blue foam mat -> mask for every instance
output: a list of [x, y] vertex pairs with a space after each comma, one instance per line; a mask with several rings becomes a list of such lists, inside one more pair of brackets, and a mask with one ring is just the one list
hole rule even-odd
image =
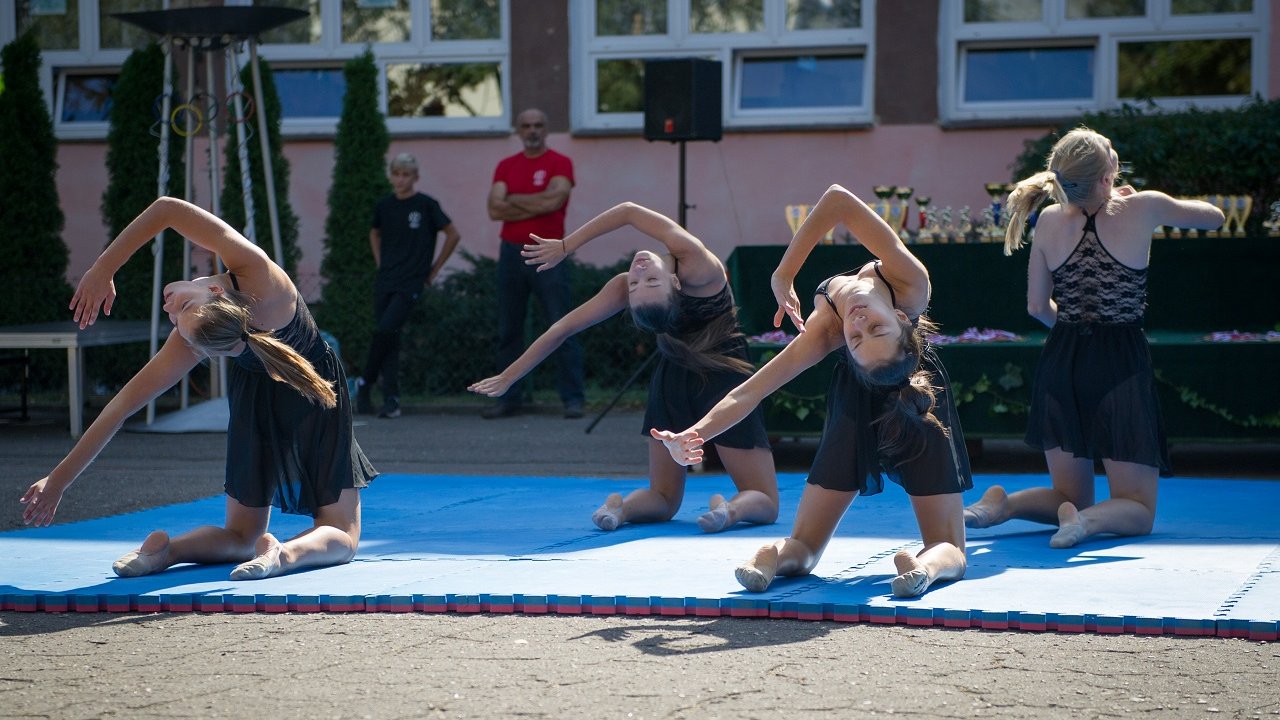
[[[777, 579], [766, 593], [746, 593], [735, 582], [732, 569], [765, 542], [786, 535], [804, 484], [803, 475], [786, 474], [779, 477], [783, 521], [770, 527], [745, 526], [717, 535], [703, 535], [694, 522], [711, 493], [732, 490], [727, 476], [694, 474], [688, 481], [684, 507], [672, 523], [625, 526], [612, 534], [596, 530], [588, 517], [609, 492], [629, 490], [642, 482], [578, 478], [386, 475], [363, 494], [363, 535], [359, 555], [351, 564], [245, 583], [228, 580], [229, 566], [182, 566], [149, 577], [121, 579], [111, 573], [109, 564], [157, 527], [174, 532], [221, 521], [225, 500], [215, 498], [86, 522], [0, 533], [0, 609], [27, 611], [287, 611], [480, 612], [723, 615], [1071, 632], [1208, 635], [1275, 640], [1280, 629], [1280, 528], [1271, 510], [1280, 506], [1278, 482], [1193, 479], [1162, 479], [1156, 533], [1142, 538], [1100, 538], [1067, 551], [1047, 547], [1052, 528], [1018, 521], [968, 535], [969, 568], [965, 580], [937, 585], [919, 599], [891, 597], [892, 557], [898, 549], [918, 550], [920, 543], [908, 500], [898, 488], [855, 501], [812, 576]], [[1047, 482], [1045, 476], [977, 476], [969, 502], [996, 481], [1012, 491]], [[275, 514], [271, 531], [286, 538], [310, 526], [309, 519]]]

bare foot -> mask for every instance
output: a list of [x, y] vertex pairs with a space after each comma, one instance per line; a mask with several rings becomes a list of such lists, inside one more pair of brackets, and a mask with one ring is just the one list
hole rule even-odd
[[120, 577], [135, 577], [150, 574], [164, 570], [171, 565], [169, 549], [169, 537], [165, 531], [155, 530], [148, 535], [139, 549], [127, 553], [113, 563], [112, 568], [116, 575]]
[[233, 569], [230, 575], [230, 580], [246, 580], [261, 579], [280, 574], [281, 569], [280, 554], [283, 546], [272, 533], [265, 533], [257, 541], [255, 545], [255, 556], [252, 560], [242, 563]]
[[978, 502], [965, 508], [963, 512], [965, 526], [969, 528], [981, 529], [1000, 524], [1009, 519], [1008, 497], [1006, 491], [1000, 485], [994, 485], [986, 490]]
[[714, 533], [722, 531], [733, 524], [730, 515], [729, 505], [721, 494], [712, 494], [709, 504], [710, 511], [698, 517], [697, 523], [702, 531], [706, 533]]
[[607, 498], [605, 503], [593, 513], [592, 520], [595, 525], [604, 531], [613, 531], [623, 523], [622, 514], [623, 499], [619, 493], [612, 493]]
[[1050, 539], [1049, 543], [1051, 548], [1069, 548], [1074, 546], [1087, 536], [1087, 531], [1076, 507], [1071, 502], [1063, 502], [1058, 509], [1059, 530]]
[[764, 592], [775, 578], [778, 559], [778, 552], [776, 547], [771, 544], [759, 549], [750, 561], [735, 570], [736, 579], [747, 590], [751, 592]]
[[923, 594], [928, 588], [932, 581], [922, 563], [913, 555], [905, 551], [900, 551], [894, 555], [894, 562], [898, 575], [891, 581], [891, 588], [894, 595], [898, 597], [915, 597]]

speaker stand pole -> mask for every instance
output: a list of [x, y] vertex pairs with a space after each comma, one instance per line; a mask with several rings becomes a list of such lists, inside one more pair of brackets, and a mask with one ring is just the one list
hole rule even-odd
[[678, 219], [679, 225], [683, 228], [687, 229], [687, 211], [691, 206], [686, 203], [686, 140], [679, 140], [679, 171], [678, 188], [679, 196]]

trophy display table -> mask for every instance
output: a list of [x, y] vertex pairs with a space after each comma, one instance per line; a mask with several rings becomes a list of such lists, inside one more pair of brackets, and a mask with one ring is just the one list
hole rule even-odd
[[150, 340], [150, 323], [146, 321], [125, 321], [101, 319], [93, 325], [81, 330], [75, 322], [54, 322], [6, 326], [0, 326], [0, 349], [67, 349], [69, 411], [70, 415], [70, 436], [78, 439], [83, 429], [84, 348], [104, 346]]
[[[1280, 342], [1265, 334], [1280, 322], [1280, 285], [1273, 276], [1280, 263], [1280, 239], [1264, 237], [1236, 238], [1162, 238], [1153, 242], [1146, 323], [1168, 436], [1173, 440], [1280, 441], [1280, 392], [1275, 391], [1274, 376], [1280, 365]], [[1015, 333], [1020, 339], [990, 342], [960, 342], [936, 346], [954, 384], [965, 438], [1021, 438], [1035, 370], [1047, 330], [1026, 313], [1026, 251], [1005, 258], [999, 243], [911, 245], [930, 273], [933, 289], [930, 314], [945, 335], [956, 336], [971, 328], [993, 328]], [[726, 263], [744, 330], [749, 337], [770, 331], [776, 307], [768, 281], [786, 247], [782, 245], [739, 246]], [[771, 398], [766, 409], [766, 424], [772, 436], [801, 436], [821, 433], [832, 360], [828, 359], [798, 376]], [[806, 314], [812, 310], [812, 290], [826, 277], [861, 266], [872, 256], [858, 245], [818, 245], [794, 283]], [[776, 343], [751, 342], [752, 358], [760, 365], [784, 346]], [[1218, 331], [1243, 331], [1225, 341], [1210, 339]]]

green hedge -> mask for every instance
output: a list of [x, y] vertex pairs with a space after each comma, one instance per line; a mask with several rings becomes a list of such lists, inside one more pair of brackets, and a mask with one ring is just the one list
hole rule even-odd
[[1261, 234], [1261, 224], [1269, 215], [1269, 206], [1280, 198], [1280, 100], [1250, 100], [1238, 109], [1208, 110], [1192, 109], [1179, 112], [1156, 112], [1152, 108], [1127, 105], [1112, 111], [1086, 114], [1060, 126], [1040, 139], [1025, 142], [1025, 148], [1012, 167], [1015, 182], [1043, 169], [1053, 144], [1066, 132], [1082, 124], [1110, 138], [1123, 164], [1129, 164], [1130, 172], [1120, 180], [1177, 196], [1216, 194], [1252, 195], [1254, 202], [1247, 228], [1251, 235]]

